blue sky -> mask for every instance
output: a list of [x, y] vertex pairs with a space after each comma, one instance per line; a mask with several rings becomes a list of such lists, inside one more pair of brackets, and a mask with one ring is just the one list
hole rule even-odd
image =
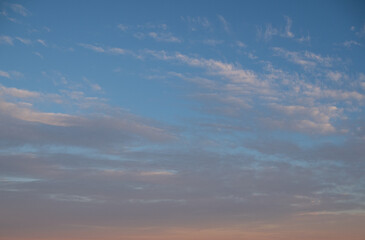
[[[88, 239], [92, 236], [104, 239], [168, 239], [248, 239], [361, 239], [365, 234], [363, 229], [365, 195], [364, 191], [365, 101], [365, 4], [359, 1], [100, 1], [1, 1], [0, 8], [0, 194], [0, 209], [5, 215], [0, 222], [0, 239]], [[22, 225], [25, 231], [16, 231]], [[322, 223], [321, 228], [312, 225]]]

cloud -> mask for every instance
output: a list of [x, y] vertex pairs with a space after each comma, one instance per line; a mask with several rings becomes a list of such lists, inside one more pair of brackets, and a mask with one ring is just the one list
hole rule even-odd
[[[311, 162], [326, 161], [341, 162], [349, 167], [349, 164], [355, 164], [356, 162], [360, 163], [365, 150], [360, 146], [364, 143], [363, 140], [350, 139], [341, 144], [331, 143], [321, 143], [308, 147], [300, 146], [293, 142], [277, 139], [261, 139], [259, 140], [251, 140], [245, 142], [245, 146], [256, 150], [264, 154], [271, 155], [275, 155], [284, 158], [290, 159], [293, 161], [303, 161], [308, 164]], [[354, 174], [355, 177], [356, 167], [353, 169], [346, 169], [350, 171], [348, 174]]]
[[189, 30], [193, 31], [197, 31], [199, 29], [212, 30], [212, 27], [210, 21], [205, 17], [193, 17], [189, 16], [183, 17], [182, 15], [181, 20], [188, 23]]
[[294, 37], [294, 35], [291, 31], [292, 21], [288, 16], [285, 16], [286, 22], [285, 30], [284, 35], [285, 37], [292, 38]]
[[273, 120], [273, 124], [283, 128], [283, 127], [288, 128], [287, 127], [291, 128], [300, 132], [305, 131], [316, 133], [319, 132], [324, 134], [336, 132], [336, 128], [331, 123], [333, 119], [341, 116], [342, 111], [335, 106], [308, 107], [307, 106], [291, 105], [288, 106], [276, 104], [272, 104], [272, 108], [279, 111], [283, 113], [288, 117], [293, 118], [292, 120], [286, 119], [282, 119], [277, 121]]
[[[24, 76], [21, 72], [15, 71], [4, 71], [0, 70], [0, 77], [13, 78], [13, 79], [20, 78], [24, 77]], [[1, 83], [0, 86], [1, 88]]]
[[[354, 90], [339, 90], [311, 83], [305, 74], [300, 77], [294, 72], [285, 72], [272, 66], [267, 65], [266, 73], [260, 73], [247, 69], [242, 68], [241, 66], [216, 60], [189, 56], [178, 52], [170, 53], [163, 51], [143, 50], [141, 56], [150, 56], [165, 61], [172, 61], [179, 62], [185, 65], [203, 70], [200, 77], [192, 77], [187, 74], [174, 73], [171, 75], [198, 85], [204, 92], [189, 95], [205, 104], [201, 111], [211, 114], [222, 114], [230, 117], [237, 117], [241, 112], [264, 106], [268, 113], [261, 116], [252, 115], [250, 120], [246, 119], [241, 121], [258, 121], [262, 127], [279, 128], [301, 133], [318, 134], [344, 133], [348, 129], [339, 127], [335, 124], [345, 120], [345, 111], [350, 109], [350, 104], [362, 104], [364, 97], [361, 93]], [[303, 67], [307, 70], [322, 66], [330, 69], [337, 60], [333, 58], [306, 51], [291, 51], [281, 48], [272, 48], [278, 56], [282, 56], [290, 61]], [[338, 71], [320, 69], [321, 73], [333, 80], [349, 77], [345, 74]], [[289, 114], [288, 110], [293, 106], [298, 106], [296, 114]], [[273, 109], [275, 113], [272, 121], [268, 121], [269, 115]], [[322, 118], [313, 114], [319, 111], [324, 111]], [[286, 101], [293, 101], [292, 106], [285, 106]], [[347, 106], [341, 105], [345, 99]], [[107, 52], [107, 48], [103, 48], [103, 52]], [[300, 115], [301, 119], [293, 116]], [[283, 88], [287, 89], [284, 93]]]
[[258, 36], [263, 38], [263, 39], [267, 41], [272, 39], [272, 37], [278, 35], [279, 33], [278, 29], [274, 28], [273, 28], [271, 24], [267, 24], [264, 32], [263, 33], [261, 28], [260, 27], [257, 31], [258, 33]]
[[362, 38], [363, 37], [365, 36], [365, 22], [364, 24], [360, 29], [357, 33], [356, 31], [356, 34], [357, 36]]
[[343, 42], [343, 46], [348, 47], [346, 48], [351, 48], [353, 46], [363, 46], [358, 42], [353, 40], [350, 40]]
[[240, 41], [236, 41], [236, 45], [241, 48], [243, 48], [247, 47], [246, 44]]
[[156, 29], [167, 30], [168, 27], [167, 24], [156, 24], [149, 22], [148, 22], [144, 24], [140, 24], [136, 26], [136, 28], [141, 29]]
[[166, 42], [174, 42], [178, 43], [182, 42], [182, 40], [174, 36], [170, 33], [161, 33], [151, 32], [147, 35], [149, 36], [157, 41]]
[[[292, 25], [292, 21], [290, 17], [286, 16], [285, 17], [286, 24], [283, 30], [282, 28], [279, 29], [277, 28], [272, 26], [270, 23], [265, 26], [265, 30], [263, 31], [262, 27], [258, 27], [257, 30], [257, 34], [259, 38], [263, 38], [266, 42], [267, 41], [271, 40], [274, 36], [278, 36], [286, 38], [294, 38], [295, 36], [293, 32], [291, 30]], [[302, 38], [297, 40], [302, 41], [308, 40], [304, 38]]]
[[138, 39], [140, 40], [144, 38], [145, 36], [145, 34], [140, 32], [136, 32], [138, 33], [134, 33], [133, 36]]
[[111, 47], [107, 47], [105, 48], [98, 46], [90, 44], [84, 44], [82, 43], [78, 45], [87, 49], [91, 50], [95, 52], [104, 53], [115, 55], [123, 55], [128, 53], [132, 53], [129, 51], [121, 48]]
[[46, 40], [38, 39], [37, 40], [38, 44], [39, 43], [45, 47], [47, 47], [47, 45], [45, 41]]
[[1, 101], [0, 104], [0, 108], [3, 113], [17, 119], [29, 122], [35, 122], [55, 126], [70, 126], [74, 125], [74, 121], [78, 120], [78, 118], [67, 114], [55, 113], [46, 113], [33, 110], [27, 107], [24, 107], [18, 104]]
[[[13, 216], [14, 212], [4, 208], [16, 199], [18, 204], [24, 203], [23, 211], [17, 213], [16, 223], [25, 229], [46, 226], [50, 227], [62, 225], [62, 232], [74, 230], [77, 224], [89, 225], [88, 231], [97, 232], [93, 226], [100, 226], [100, 221], [107, 224], [102, 225], [109, 232], [115, 227], [119, 230], [121, 225], [129, 229], [161, 227], [165, 229], [181, 227], [194, 229], [215, 228], [225, 229], [232, 226], [262, 229], [263, 225], [268, 225], [285, 218], [289, 223], [296, 214], [310, 214], [314, 212], [351, 211], [361, 207], [362, 198], [355, 194], [357, 189], [348, 188], [345, 184], [364, 179], [347, 166], [325, 165], [317, 164], [313, 161], [301, 166], [293, 162], [263, 161], [244, 154], [233, 154], [208, 152], [202, 149], [190, 151], [180, 151], [167, 150], [151, 152], [140, 150], [122, 156], [129, 160], [117, 161], [99, 157], [95, 158], [63, 153], [33, 154], [0, 154], [1, 173], [43, 180], [9, 184], [2, 187], [2, 191], [7, 190], [7, 198], [3, 199], [2, 210], [3, 216]], [[166, 170], [155, 170], [162, 166], [168, 166], [177, 170], [172, 176]], [[271, 151], [291, 149], [290, 145], [285, 148], [285, 143], [280, 143]], [[264, 146], [271, 143], [275, 146], [276, 141], [256, 143], [252, 149]], [[57, 218], [47, 219], [50, 213], [57, 215]], [[316, 219], [309, 218], [310, 223]], [[145, 177], [140, 173], [148, 173]], [[156, 215], [160, 216], [156, 223]], [[137, 226], [135, 221], [129, 219], [137, 219]], [[44, 211], [39, 212], [40, 206]], [[187, 236], [184, 232], [182, 239]]]
[[87, 49], [89, 49], [93, 51], [102, 53], [105, 52], [104, 48], [97, 46], [89, 44], [85, 44], [81, 43], [78, 45]]
[[26, 39], [18, 37], [16, 37], [17, 40], [26, 45], [29, 45], [33, 42], [29, 39]]
[[360, 93], [356, 91], [335, 90], [333, 89], [321, 89], [317, 87], [313, 87], [315, 88], [308, 88], [305, 92], [304, 90], [304, 94], [320, 99], [321, 98], [328, 98], [339, 101], [344, 100], [349, 100], [353, 99], [358, 101], [360, 102], [364, 100], [365, 99], [365, 95]]
[[37, 52], [33, 52], [33, 54], [41, 58], [42, 60], [44, 57], [41, 53]]
[[203, 43], [207, 45], [214, 46], [216, 46], [224, 43], [224, 42], [223, 40], [207, 39], [202, 41], [204, 42]]
[[[5, 138], [9, 140], [5, 142], [23, 145], [26, 143], [33, 145], [41, 144], [89, 147], [94, 147], [97, 149], [110, 149], [114, 148], [118, 149], [118, 143], [125, 141], [134, 141], [141, 140], [155, 142], [153, 141], [161, 142], [175, 139], [175, 136], [166, 128], [149, 120], [142, 118], [117, 108], [113, 108], [97, 99], [87, 97], [80, 94], [71, 94], [60, 93], [63, 95], [51, 94], [44, 94], [16, 88], [10, 88], [2, 86], [0, 89], [0, 117], [3, 123], [0, 127], [0, 131], [3, 137], [0, 143], [4, 143]], [[45, 102], [59, 106], [70, 103], [80, 111], [85, 111], [88, 109], [93, 109], [93, 113], [87, 114], [68, 114], [42, 111], [36, 108], [41, 102]], [[15, 132], [10, 129], [23, 129]], [[26, 142], [34, 137], [34, 141]]]
[[8, 72], [2, 71], [0, 69], [0, 77], [10, 78], [10, 74]]
[[297, 39], [297, 41], [301, 43], [306, 42], [310, 42], [311, 38], [309, 34], [307, 36], [303, 36]]
[[19, 4], [10, 4], [10, 10], [11, 8], [14, 12], [19, 14], [23, 16], [27, 16], [31, 15], [30, 11], [28, 10], [23, 6]]
[[58, 201], [75, 202], [85, 203], [89, 202], [93, 202], [94, 200], [91, 198], [87, 196], [72, 195], [58, 194], [50, 194], [49, 197], [52, 200]]
[[[203, 103], [202, 111], [206, 113], [222, 115], [233, 119], [246, 112], [247, 119], [236, 119], [241, 125], [248, 124], [252, 121], [257, 123], [256, 127], [273, 129], [277, 128], [299, 133], [324, 135], [338, 133], [344, 133], [349, 130], [340, 124], [346, 119], [346, 112], [351, 111], [351, 104], [358, 106], [363, 104], [365, 97], [362, 93], [355, 89], [342, 90], [321, 84], [314, 84], [306, 74], [299, 75], [295, 72], [287, 72], [273, 67], [271, 63], [267, 64], [265, 71], [260, 73], [252, 70], [242, 68], [241, 66], [216, 60], [189, 56], [179, 53], [170, 53], [163, 51], [144, 50], [146, 54], [161, 60], [179, 62], [191, 67], [200, 68], [204, 71], [195, 75], [176, 73], [168, 73], [171, 75], [201, 87], [197, 92], [189, 95]], [[292, 52], [279, 48], [273, 49], [295, 63], [305, 67], [325, 66], [330, 68], [335, 60], [329, 57], [324, 57], [318, 54], [306, 51], [300, 52]], [[337, 71], [321, 70], [322, 75], [334, 81], [349, 78], [345, 73]], [[248, 115], [247, 111], [253, 111], [257, 108], [262, 109], [259, 115], [253, 113]], [[290, 101], [293, 105], [286, 105]]]
[[318, 54], [316, 54], [312, 52], [307, 51], [301, 52], [291, 51], [281, 48], [277, 47], [273, 47], [275, 48], [272, 48], [276, 55], [281, 56], [296, 64], [297, 64], [305, 68], [311, 68], [315, 67], [319, 64], [326, 67], [330, 67], [335, 60], [335, 59], [328, 57], [324, 57]]
[[221, 15], [217, 15], [218, 18], [222, 24], [225, 31], [228, 33], [230, 32], [229, 24], [226, 19], [222, 16]]
[[13, 38], [8, 36], [0, 36], [0, 44], [3, 44], [14, 45], [13, 42]]
[[123, 24], [118, 24], [117, 28], [118, 26], [118, 30], [119, 29], [124, 32], [128, 30], [128, 26], [127, 26]]
[[25, 89], [10, 88], [3, 86], [0, 85], [0, 95], [5, 95], [18, 98], [37, 98], [41, 96], [40, 93], [32, 91], [24, 90]]
[[336, 82], [340, 80], [343, 76], [340, 72], [336, 71], [337, 72], [331, 71], [330, 70], [327, 74], [327, 75], [331, 80], [336, 81]]
[[101, 92], [103, 91], [101, 87], [97, 84], [96, 83], [92, 83], [88, 78], [84, 77], [83, 76], [83, 81], [87, 83], [90, 87], [92, 90]]

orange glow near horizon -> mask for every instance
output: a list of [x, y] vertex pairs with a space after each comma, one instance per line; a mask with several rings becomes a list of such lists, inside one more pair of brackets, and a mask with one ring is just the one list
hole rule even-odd
[[362, 225], [365, 220], [365, 215], [353, 216], [344, 214], [333, 217], [333, 215], [305, 216], [299, 216], [278, 222], [267, 223], [245, 224], [232, 228], [228, 227], [220, 228], [170, 228], [156, 227], [132, 228], [97, 226], [85, 226], [81, 225], [69, 226], [64, 226], [59, 229], [49, 229], [45, 228], [38, 232], [18, 230], [12, 237], [2, 237], [0, 234], [0, 240], [84, 240], [88, 239], [93, 240], [99, 239], [108, 240], [117, 240], [121, 239], [132, 240], [197, 240], [233, 240], [237, 239], [258, 240], [289, 240], [293, 239], [300, 240], [341, 240], [345, 239], [358, 240], [362, 240], [365, 235], [365, 230]]

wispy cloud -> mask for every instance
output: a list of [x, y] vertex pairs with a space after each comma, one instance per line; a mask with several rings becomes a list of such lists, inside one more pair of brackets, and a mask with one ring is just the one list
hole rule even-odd
[[128, 26], [127, 26], [123, 24], [119, 24], [117, 25], [118, 29], [119, 29], [124, 32], [128, 30]]
[[285, 49], [277, 47], [274, 47], [273, 50], [278, 56], [281, 56], [296, 64], [300, 65], [305, 68], [318, 66], [316, 65], [319, 64], [328, 67], [335, 61], [335, 59], [328, 57], [324, 57], [318, 54], [312, 53], [314, 52], [305, 51], [303, 52], [289, 51]]
[[228, 34], [230, 31], [230, 29], [228, 21], [221, 15], [219, 15], [217, 16], [221, 23], [222, 23], [224, 29]]
[[100, 85], [97, 84], [90, 81], [88, 78], [84, 77], [83, 76], [83, 81], [87, 83], [90, 87], [91, 89], [95, 91], [100, 91], [98, 92], [102, 91], [102, 87], [101, 89]]
[[121, 54], [125, 54], [128, 52], [124, 49], [118, 48], [111, 48], [107, 49], [107, 52], [113, 54], [119, 55]]
[[[150, 121], [127, 112], [122, 109], [112, 107], [96, 99], [85, 96], [83, 93], [67, 92], [62, 91], [58, 94], [46, 94], [22, 89], [12, 88], [1, 86], [0, 91], [0, 110], [2, 118], [15, 126], [26, 129], [25, 132], [38, 132], [42, 137], [38, 140], [42, 142], [46, 141], [48, 144], [63, 145], [76, 144], [78, 146], [92, 146], [98, 149], [109, 149], [114, 146], [117, 142], [130, 141], [134, 139], [144, 139], [144, 140], [161, 142], [175, 139], [175, 136], [168, 129]], [[37, 109], [37, 105], [33, 103], [42, 101], [54, 104], [59, 106], [74, 102], [78, 103], [73, 105], [80, 110], [93, 109], [93, 114], [87, 114], [79, 115], [63, 113], [48, 112]], [[20, 144], [28, 137], [7, 131], [0, 126], [0, 131], [15, 140]], [[57, 127], [62, 127], [64, 134], [57, 136], [58, 128], [48, 129], [43, 129], [44, 126]], [[99, 90], [99, 86], [94, 84], [89, 87]], [[85, 140], [80, 140], [78, 145], [74, 140], [79, 137]], [[85, 139], [86, 135], [95, 139], [91, 141]], [[35, 125], [30, 123], [43, 124], [41, 125]], [[49, 132], [43, 135], [44, 130]], [[98, 110], [98, 115], [95, 110]]]
[[26, 45], [29, 45], [33, 42], [29, 39], [22, 38], [20, 37], [16, 37], [17, 40]]
[[0, 76], [3, 77], [16, 79], [24, 77], [24, 76], [21, 72], [15, 71], [4, 71], [0, 70]]
[[[272, 107], [277, 110], [283, 113], [289, 117], [293, 118], [293, 120], [287, 120], [275, 122], [273, 119], [273, 125], [279, 123], [278, 126], [287, 128], [288, 127], [298, 131], [309, 131], [314, 132], [329, 133], [336, 132], [336, 128], [332, 125], [330, 121], [337, 117], [341, 117], [342, 110], [334, 106], [309, 107], [293, 105], [289, 106], [274, 104], [273, 103]], [[281, 124], [285, 124], [287, 126], [281, 125]]]
[[[18, 104], [2, 101], [0, 103], [0, 108], [3, 113], [8, 115], [16, 119], [17, 119], [29, 122], [36, 122], [48, 125], [57, 126], [71, 126], [75, 125], [74, 121], [80, 120], [78, 119], [80, 118], [69, 115], [70, 114], [54, 113], [40, 112], [27, 107], [22, 104]], [[24, 92], [14, 92], [12, 93], [21, 96], [19, 97], [24, 97]]]
[[272, 37], [278, 35], [279, 33], [278, 29], [274, 28], [271, 24], [267, 24], [264, 31], [260, 28], [257, 29], [257, 33], [259, 38], [262, 38], [267, 41], [272, 39]]
[[295, 35], [291, 32], [292, 22], [291, 18], [290, 18], [287, 16], [285, 16], [286, 22], [285, 31], [283, 36], [290, 38], [293, 38], [294, 36]]
[[3, 44], [14, 45], [13, 42], [13, 38], [8, 36], [3, 36], [5, 35], [1, 36], [0, 37], [0, 44]]
[[247, 47], [246, 46], [246, 44], [240, 41], [236, 41], [237, 46], [241, 48]]
[[90, 44], [85, 44], [81, 43], [78, 45], [87, 49], [89, 49], [93, 51], [102, 53], [105, 52], [104, 48]]
[[308, 36], [303, 36], [297, 39], [297, 41], [301, 43], [310, 42], [311, 38], [309, 34], [306, 35]]
[[363, 46], [358, 42], [353, 40], [350, 40], [343, 42], [343, 46], [348, 47], [346, 48], [351, 48], [353, 46]]
[[[333, 123], [344, 119], [344, 108], [337, 106], [345, 100], [356, 105], [361, 104], [365, 98], [363, 94], [354, 90], [341, 90], [329, 88], [310, 83], [310, 79], [300, 78], [294, 73], [287, 73], [282, 70], [273, 68], [270, 64], [267, 69], [268, 73], [264, 74], [242, 68], [233, 64], [210, 59], [192, 57], [179, 53], [170, 54], [164, 51], [154, 51], [148, 50], [146, 53], [164, 61], [178, 61], [192, 67], [198, 67], [206, 70], [208, 77], [191, 77], [178, 73], [172, 75], [198, 85], [207, 91], [193, 95], [212, 107], [214, 106], [208, 102], [215, 102], [217, 107], [211, 109], [217, 109], [220, 113], [232, 115], [242, 110], [257, 107], [258, 103], [268, 106], [268, 112], [276, 111], [272, 117], [272, 121], [266, 121], [264, 116], [258, 117], [258, 121], [262, 121], [263, 125], [290, 129], [292, 131], [323, 134], [341, 132], [347, 129], [336, 127]], [[311, 52], [306, 51], [300, 52], [291, 52], [277, 47], [275, 50], [292, 62], [306, 68], [312, 68], [316, 66], [325, 66], [330, 68], [334, 59]], [[345, 74], [335, 71], [325, 71], [326, 76], [333, 81], [338, 81], [349, 78]], [[293, 105], [288, 106], [283, 103], [291, 101]], [[252, 98], [261, 99], [253, 102]], [[282, 88], [287, 89], [283, 92]]]
[[10, 78], [10, 74], [7, 72], [0, 70], [0, 76], [3, 77]]
[[47, 45], [45, 41], [46, 40], [38, 39], [37, 40], [38, 44], [39, 43], [45, 47], [47, 47]]
[[332, 80], [337, 82], [338, 81], [345, 76], [341, 73], [337, 71], [329, 71], [327, 74], [328, 77]]
[[14, 12], [19, 14], [23, 16], [27, 16], [31, 15], [31, 12], [23, 6], [20, 4], [10, 4], [10, 10], [11, 8]]
[[37, 52], [33, 52], [33, 54], [41, 58], [42, 60], [44, 57], [41, 53]]
[[357, 36], [362, 38], [365, 37], [365, 22], [364, 25], [361, 27], [360, 28], [358, 32], [356, 32], [356, 34]]
[[91, 50], [95, 52], [101, 53], [105, 53], [115, 55], [123, 55], [131, 52], [129, 51], [121, 48], [111, 47], [103, 47], [90, 44], [88, 44], [80, 43], [79, 46], [80, 46], [87, 49]]
[[170, 33], [161, 33], [151, 32], [147, 34], [149, 36], [157, 41], [166, 42], [174, 42], [178, 43], [182, 42], [182, 40], [174, 36]]
[[[285, 29], [281, 28], [273, 27], [271, 23], [270, 23], [265, 26], [265, 30], [262, 29], [262, 27], [258, 27], [257, 30], [257, 34], [259, 38], [262, 38], [267, 41], [271, 40], [274, 36], [278, 36], [286, 38], [294, 38], [295, 36], [293, 32], [291, 30], [292, 25], [292, 21], [290, 17], [286, 16], [285, 17], [286, 24], [284, 28]], [[303, 38], [301, 40], [303, 41], [307, 39]]]
[[202, 29], [211, 30], [211, 26], [212, 28], [210, 21], [205, 17], [199, 17], [201, 16], [195, 17], [188, 16], [184, 17], [182, 15], [181, 20], [188, 23], [189, 30], [194, 31], [196, 31], [201, 28]]
[[225, 43], [224, 42], [224, 40], [223, 40], [207, 39], [202, 41], [204, 42], [203, 43], [207, 45], [213, 46], [217, 46], [217, 45]]
[[37, 92], [30, 91], [21, 89], [13, 88], [8, 88], [0, 85], [0, 94], [3, 95], [7, 95], [18, 98], [39, 98], [40, 96], [41, 95]]

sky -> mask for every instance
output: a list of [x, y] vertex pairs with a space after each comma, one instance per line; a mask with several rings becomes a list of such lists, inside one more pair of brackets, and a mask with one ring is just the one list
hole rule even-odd
[[0, 2], [0, 240], [81, 240], [92, 239], [115, 240], [224, 240], [246, 239], [251, 240], [362, 240], [365, 233], [365, 1], [69, 1], [17, 1], [7, 0]]

